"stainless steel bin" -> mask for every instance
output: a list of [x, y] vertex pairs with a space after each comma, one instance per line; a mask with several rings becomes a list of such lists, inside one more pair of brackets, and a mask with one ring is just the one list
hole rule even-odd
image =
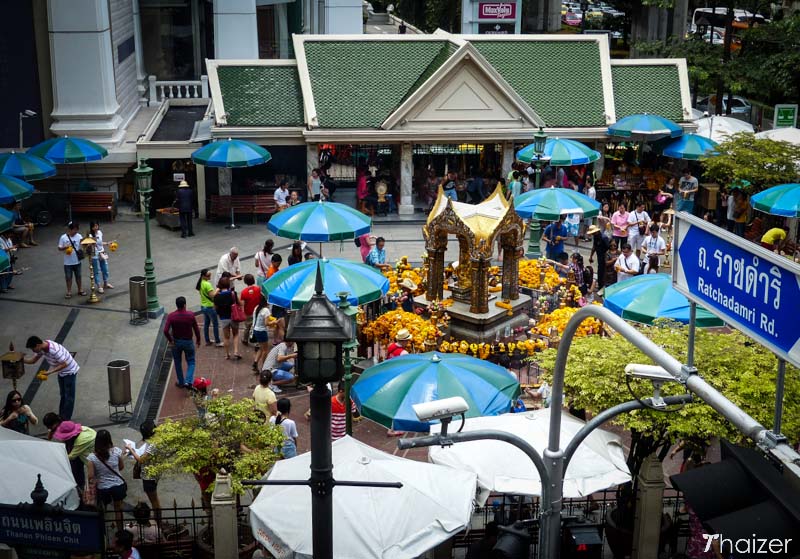
[[144, 276], [134, 276], [129, 279], [130, 309], [132, 311], [147, 311], [147, 306], [146, 279]]
[[131, 394], [130, 363], [126, 360], [113, 360], [107, 364], [107, 371], [109, 390], [109, 406], [124, 406], [131, 403]]

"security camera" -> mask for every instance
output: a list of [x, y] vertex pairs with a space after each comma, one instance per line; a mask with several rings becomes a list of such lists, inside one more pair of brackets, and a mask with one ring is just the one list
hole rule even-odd
[[23, 114], [28, 117], [32, 117], [37, 115], [38, 114], [34, 111], [28, 109], [23, 111]]
[[452, 397], [450, 398], [442, 399], [413, 405], [412, 407], [416, 415], [420, 421], [443, 420], [448, 420], [457, 415], [462, 415], [469, 410], [469, 406], [462, 397]]
[[641, 364], [628, 364], [625, 368], [625, 373], [630, 376], [659, 382], [676, 382], [677, 379], [660, 366], [647, 365]]

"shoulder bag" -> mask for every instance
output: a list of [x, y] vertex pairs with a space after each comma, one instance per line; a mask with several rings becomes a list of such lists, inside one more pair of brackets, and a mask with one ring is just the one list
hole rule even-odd
[[231, 320], [234, 322], [245, 322], [246, 318], [243, 308], [238, 304], [238, 297], [235, 292], [232, 292], [233, 303], [231, 309]]
[[79, 262], [85, 258], [85, 254], [84, 250], [78, 247], [77, 248], [72, 240], [72, 238], [68, 235], [67, 234], [70, 244], [75, 252], [76, 256], [79, 261]]

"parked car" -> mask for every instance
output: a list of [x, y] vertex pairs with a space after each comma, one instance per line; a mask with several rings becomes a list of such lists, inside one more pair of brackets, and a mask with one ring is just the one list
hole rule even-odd
[[[731, 105], [731, 113], [736, 114], [745, 114], [750, 115], [752, 112], [752, 104], [746, 99], [739, 96], [734, 96]], [[706, 111], [710, 114], [714, 114], [716, 103], [716, 95], [709, 95], [698, 100], [696, 109], [703, 111]], [[722, 101], [723, 113], [727, 113], [728, 96], [724, 95]]]
[[580, 27], [582, 23], [582, 17], [578, 14], [572, 12], [568, 12], [562, 16], [562, 23], [563, 23], [569, 26], [576, 27]]

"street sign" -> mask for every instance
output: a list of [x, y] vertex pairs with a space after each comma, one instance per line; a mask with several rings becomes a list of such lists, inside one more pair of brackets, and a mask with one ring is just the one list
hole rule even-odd
[[774, 118], [773, 127], [774, 129], [781, 128], [794, 127], [797, 125], [798, 115], [798, 104], [776, 104], [774, 110]]
[[102, 518], [99, 513], [76, 511], [68, 511], [59, 509], [39, 510], [33, 505], [0, 505], [0, 542], [14, 546], [30, 546], [30, 548], [48, 548], [57, 550], [95, 553], [103, 550], [103, 533]]
[[800, 266], [789, 260], [685, 212], [677, 212], [675, 216], [674, 243], [673, 284], [676, 289], [726, 322], [767, 347], [777, 355], [796, 366], [800, 366], [800, 328], [797, 321], [800, 316]]
[[481, 23], [478, 27], [478, 34], [492, 34], [499, 35], [514, 34], [515, 27], [513, 23]]

